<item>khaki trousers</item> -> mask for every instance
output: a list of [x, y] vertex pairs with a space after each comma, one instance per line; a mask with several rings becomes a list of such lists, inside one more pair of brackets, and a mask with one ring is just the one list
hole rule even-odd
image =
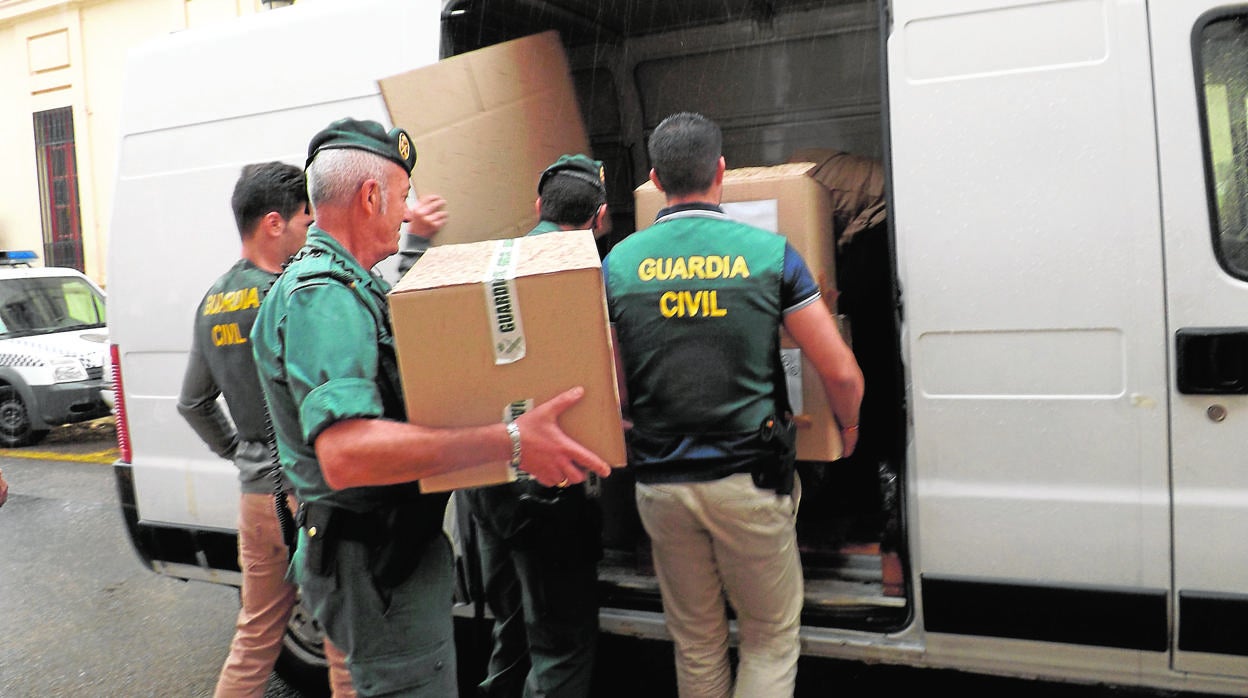
[[[799, 632], [804, 589], [795, 528], [801, 483], [797, 483], [791, 497], [755, 487], [749, 474], [737, 474], [712, 482], [636, 485], [636, 501], [643, 525], [649, 535], [668, 629], [674, 640], [678, 688], [681, 698], [779, 698], [793, 695], [800, 649]], [[725, 603], [730, 603], [737, 616], [739, 662], [735, 687], [729, 660], [729, 623]]]
[[[296, 586], [286, 581], [288, 555], [275, 512], [273, 494], [242, 494], [238, 524], [239, 564], [243, 574], [241, 605], [229, 654], [220, 673], [214, 694], [215, 698], [262, 698], [281, 647], [282, 638], [296, 600]], [[355, 698], [342, 653], [326, 641], [325, 650], [330, 666], [330, 680], [335, 698]]]

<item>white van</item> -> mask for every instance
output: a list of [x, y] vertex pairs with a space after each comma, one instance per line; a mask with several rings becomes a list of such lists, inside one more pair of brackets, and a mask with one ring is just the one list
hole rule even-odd
[[[217, 29], [185, 32], [139, 50], [130, 62], [110, 256], [111, 331], [124, 381], [123, 455], [117, 469], [136, 546], [158, 572], [234, 584], [235, 473], [201, 446], [174, 410], [195, 303], [211, 278], [237, 255], [225, 201], [243, 163], [276, 158], [300, 164], [309, 134], [340, 115], [386, 120], [374, 81], [434, 58], [403, 53], [440, 44], [444, 57], [553, 28], [565, 42], [595, 158], [606, 161], [616, 241], [634, 230], [632, 189], [647, 176], [646, 135], [675, 110], [700, 110], [723, 126], [729, 167], [778, 165], [803, 148], [827, 148], [877, 159], [887, 175], [888, 222], [854, 237], [838, 254], [839, 310], [847, 315], [868, 386], [858, 453], [835, 463], [805, 463], [799, 535], [807, 582], [802, 649], [811, 655], [1029, 677], [1248, 695], [1248, 553], [1239, 540], [1248, 528], [1248, 472], [1242, 458], [1248, 390], [1248, 5], [1211, 0], [788, 0], [766, 2], [542, 0], [446, 1], [439, 20], [429, 1], [304, 2]], [[625, 470], [603, 482], [605, 556], [600, 568], [603, 632], [665, 638], [661, 606]], [[465, 574], [463, 613], [471, 614], [472, 574]], [[459, 541], [471, 571], [471, 531]], [[298, 60], [267, 60], [254, 47]]]
[[111, 381], [104, 373], [108, 346], [104, 292], [86, 276], [72, 268], [31, 266], [38, 256], [27, 250], [0, 250], [0, 447], [9, 448], [37, 444], [53, 427], [107, 417], [111, 410], [104, 396], [111, 391]]

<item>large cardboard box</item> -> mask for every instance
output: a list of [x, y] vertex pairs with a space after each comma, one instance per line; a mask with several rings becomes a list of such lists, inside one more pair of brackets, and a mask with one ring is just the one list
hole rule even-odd
[[[806, 261], [820, 286], [825, 301], [834, 314], [836, 309], [835, 241], [833, 237], [831, 199], [827, 189], [807, 174], [814, 168], [814, 163], [791, 163], [768, 167], [739, 168], [725, 171], [722, 202], [724, 210], [735, 219], [766, 229], [782, 233]], [[781, 329], [782, 360], [785, 366], [790, 401], [798, 423], [797, 453], [800, 460], [827, 461], [841, 458], [842, 448], [839, 429], [817, 373], [786, 333]], [[665, 206], [665, 196], [649, 181], [634, 190], [637, 229], [649, 226], [659, 210]]]
[[419, 156], [411, 179], [416, 193], [441, 195], [448, 201], [449, 220], [432, 242], [437, 245], [515, 237], [526, 233], [538, 222], [534, 204], [539, 174], [562, 154], [591, 152], [563, 48], [556, 31], [549, 31], [444, 59], [435, 64], [377, 81], [392, 121], [410, 133]]
[[[594, 238], [590, 231], [570, 231], [503, 240], [445, 245], [430, 249], [391, 290], [389, 301], [408, 418], [411, 422], [434, 427], [461, 427], [508, 421], [519, 405], [533, 406], [575, 385], [585, 386], [585, 397], [561, 416], [560, 427], [613, 466], [624, 466], [626, 458], [613, 351], [600, 262]], [[513, 476], [505, 461], [421, 480], [421, 491], [439, 491], [508, 482]]]

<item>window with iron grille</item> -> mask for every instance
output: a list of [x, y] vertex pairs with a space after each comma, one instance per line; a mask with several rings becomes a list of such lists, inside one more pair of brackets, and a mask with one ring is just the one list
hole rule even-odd
[[73, 120], [71, 107], [64, 107], [35, 113], [33, 117], [43, 230], [44, 261], [46, 265], [71, 267], [84, 272]]

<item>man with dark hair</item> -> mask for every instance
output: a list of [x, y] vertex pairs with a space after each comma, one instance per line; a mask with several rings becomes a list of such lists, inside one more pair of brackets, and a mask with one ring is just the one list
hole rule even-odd
[[[479, 687], [481, 695], [500, 698], [543, 696], [550, 698], [579, 698], [589, 695], [598, 633], [597, 564], [601, 556], [601, 518], [597, 502], [587, 491], [587, 485], [562, 488], [544, 486], [531, 480], [463, 491], [462, 497], [476, 523], [485, 596], [494, 620], [494, 645], [486, 676]], [[599, 236], [610, 231], [602, 163], [579, 154], [562, 156], [541, 174], [535, 208], [541, 219], [528, 236], [563, 230], [590, 230]]]
[[[302, 247], [312, 216], [309, 211], [304, 175], [299, 168], [280, 162], [245, 165], [234, 187], [231, 203], [242, 244], [241, 258], [210, 287], [197, 311], [191, 350], [177, 406], [181, 415], [216, 455], [233, 461], [239, 471], [241, 493], [238, 524], [239, 564], [242, 571], [241, 606], [229, 654], [219, 676], [215, 694], [219, 697], [262, 696], [281, 648], [282, 639], [296, 599], [296, 587], [285, 579], [290, 558], [275, 510], [274, 488], [280, 478], [262, 395], [248, 338], [261, 301], [286, 260]], [[327, 641], [326, 650], [335, 696], [355, 696], [340, 652]], [[229, 409], [228, 417], [217, 402], [223, 393]]]
[[259, 374], [274, 425], [281, 464], [300, 501], [298, 545], [292, 567], [303, 601], [334, 642], [346, 652], [354, 684], [363, 696], [456, 696], [456, 660], [452, 618], [453, 564], [451, 544], [442, 529], [447, 493], [421, 494], [418, 479], [486, 463], [509, 462], [549, 487], [583, 483], [588, 473], [610, 474], [610, 465], [560, 429], [558, 416], [583, 396], [583, 387], [572, 388], [510, 421], [465, 428], [434, 428], [407, 422], [387, 301], [388, 283], [368, 270], [397, 251], [400, 225], [412, 215], [406, 203], [417, 152], [405, 130], [349, 118], [336, 121], [312, 137], [306, 165], [309, 195], [317, 216], [304, 245], [265, 298], [250, 336]]
[[[619, 242], [603, 262], [611, 318], [616, 331], [625, 384], [621, 390], [633, 428], [628, 432], [629, 468], [635, 473], [637, 509], [650, 539], [668, 628], [674, 640], [680, 696], [792, 696], [795, 685], [803, 585], [795, 528], [801, 485], [793, 470], [794, 449], [779, 359], [779, 330], [783, 326], [817, 370], [842, 433], [845, 456], [854, 451], [863, 383], [861, 372], [804, 261], [784, 237], [731, 220], [720, 208], [725, 167], [719, 126], [699, 114], [679, 113], [662, 120], [650, 137], [651, 180], [667, 197], [653, 225]], [[729, 623], [725, 601], [731, 604], [738, 622], [739, 656], [735, 687], [728, 654]]]

